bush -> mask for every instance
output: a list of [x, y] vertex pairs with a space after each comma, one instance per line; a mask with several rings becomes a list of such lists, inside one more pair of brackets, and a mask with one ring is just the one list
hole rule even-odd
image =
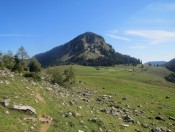
[[171, 73], [171, 74], [165, 77], [165, 78], [167, 81], [175, 83], [175, 73]]
[[32, 72], [40, 72], [41, 70], [41, 65], [36, 58], [33, 57], [29, 65], [29, 71]]
[[62, 70], [57, 69], [47, 70], [46, 72], [51, 75], [51, 81], [52, 83], [56, 83], [60, 85], [69, 86], [75, 83], [76, 78], [75, 71], [71, 66], [69, 69], [64, 70], [64, 72], [60, 71]]
[[65, 80], [63, 81], [67, 84], [74, 84], [76, 82], [76, 78], [75, 71], [72, 66], [71, 68], [70, 66], [70, 68], [64, 71]]
[[40, 81], [41, 79], [40, 75], [37, 73], [31, 72], [27, 72], [22, 76], [29, 78], [34, 78], [32, 79]]
[[62, 85], [64, 81], [63, 76], [63, 75], [58, 72], [57, 72], [53, 74], [52, 77], [52, 83], [56, 83]]

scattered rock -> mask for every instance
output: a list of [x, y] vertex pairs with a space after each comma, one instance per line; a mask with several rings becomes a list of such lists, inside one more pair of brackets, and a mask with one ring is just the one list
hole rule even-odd
[[90, 96], [95, 93], [91, 90], [84, 90], [86, 91], [82, 91], [80, 94], [83, 96]]
[[168, 99], [171, 97], [169, 96], [164, 97], [167, 99]]
[[122, 98], [122, 100], [126, 100], [125, 101], [129, 99], [127, 97], [123, 97], [125, 98]]
[[48, 91], [52, 91], [53, 89], [48, 87], [46, 90]]
[[34, 126], [31, 126], [30, 129], [33, 130], [35, 129]]
[[129, 122], [135, 123], [134, 122], [133, 118], [129, 115], [125, 115], [127, 116], [124, 116], [123, 120], [124, 118], [124, 121]]
[[71, 106], [75, 105], [76, 102], [74, 101], [69, 101], [69, 103]]
[[137, 129], [134, 130], [137, 132], [141, 132], [141, 130]]
[[127, 124], [121, 124], [122, 127], [129, 127], [129, 125]]
[[148, 125], [146, 124], [142, 124], [140, 125], [144, 128], [148, 128]]
[[158, 120], [163, 120], [165, 119], [161, 116], [156, 116], [155, 119]]
[[6, 81], [5, 79], [4, 84], [9, 85], [10, 83], [7, 79]]
[[80, 106], [76, 107], [80, 110], [82, 110], [82, 106]]
[[65, 113], [64, 116], [65, 117], [69, 117], [73, 116], [73, 113], [71, 112], [67, 112], [69, 113]]
[[171, 132], [171, 130], [169, 129], [167, 129], [167, 132]]
[[12, 109], [24, 111], [29, 112], [31, 114], [36, 114], [36, 110], [32, 107], [30, 106], [18, 105], [14, 105], [13, 104]]
[[100, 130], [98, 131], [103, 132], [103, 129], [101, 128], [98, 129]]
[[36, 83], [32, 81], [31, 83], [35, 88], [36, 84]]
[[15, 96], [14, 99], [18, 99], [19, 97], [20, 96]]
[[9, 106], [10, 100], [11, 99], [6, 99], [0, 103], [5, 107]]
[[135, 123], [140, 126], [140, 122], [138, 121]]
[[81, 125], [84, 125], [84, 121], [82, 119], [80, 122]]
[[77, 131], [79, 132], [83, 132], [85, 131], [79, 130]]
[[88, 120], [92, 122], [93, 122], [99, 125], [99, 126], [103, 126], [104, 124], [101, 120], [101, 119], [96, 118], [92, 118]]
[[9, 114], [9, 111], [7, 110], [3, 112], [6, 114]]
[[78, 113], [72, 112], [72, 114], [75, 118], [80, 117], [82, 117], [82, 115]]
[[38, 103], [38, 100], [35, 100], [36, 103]]
[[155, 127], [151, 129], [151, 132], [162, 132], [161, 128], [157, 127]]
[[169, 119], [175, 121], [175, 117], [171, 117], [170, 115]]
[[27, 117], [22, 119], [25, 121], [29, 121], [36, 122], [38, 120], [36, 118], [32, 117]]

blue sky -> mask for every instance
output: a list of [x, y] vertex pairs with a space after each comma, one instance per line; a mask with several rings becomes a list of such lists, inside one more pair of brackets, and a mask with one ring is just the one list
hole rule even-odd
[[103, 36], [107, 42], [113, 46], [117, 52], [130, 55], [139, 58], [144, 62], [158, 60], [163, 60], [168, 61], [175, 58], [175, 0], [0, 0], [0, 52], [7, 52], [9, 49], [15, 53], [19, 47], [23, 45], [29, 54], [31, 56], [32, 56], [38, 53], [44, 52], [54, 47], [65, 43], [82, 33], [89, 31], [96, 33]]

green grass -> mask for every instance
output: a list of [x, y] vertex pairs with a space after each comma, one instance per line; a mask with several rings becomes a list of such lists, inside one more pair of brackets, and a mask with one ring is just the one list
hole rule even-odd
[[[124, 66], [120, 65], [115, 67], [105, 67], [98, 70], [94, 67], [73, 65], [73, 67], [76, 71], [77, 77], [76, 76], [77, 84], [69, 88], [55, 88], [55, 86], [45, 81], [37, 82], [37, 86], [32, 85], [31, 81], [16, 75], [13, 82], [10, 78], [0, 78], [2, 80], [9, 80], [10, 84], [8, 85], [0, 84], [0, 101], [6, 98], [11, 98], [11, 104], [22, 104], [29, 105], [35, 108], [37, 112], [37, 116], [25, 114], [27, 113], [9, 109], [0, 105], [0, 124], [1, 128], [0, 131], [31, 131], [31, 126], [35, 126], [33, 131], [39, 131], [41, 123], [38, 121], [34, 123], [30, 122], [26, 122], [22, 120], [25, 117], [32, 116], [38, 119], [39, 115], [45, 114], [51, 116], [53, 120], [49, 129], [50, 132], [76, 132], [79, 130], [88, 131], [99, 131], [99, 127], [106, 131], [112, 130], [110, 131], [132, 132], [138, 129], [145, 132], [149, 131], [154, 126], [151, 124], [155, 124], [159, 127], [164, 127], [175, 131], [174, 126], [170, 125], [174, 123], [174, 121], [168, 119], [169, 115], [175, 117], [174, 108], [175, 110], [175, 84], [166, 81], [163, 77], [171, 73], [171, 72], [161, 67], [148, 67], [140, 68], [140, 66], [135, 67], [129, 66]], [[136, 123], [132, 124], [123, 121], [122, 117], [125, 113], [121, 113], [119, 117], [99, 111], [108, 107], [111, 105], [118, 107], [119, 110], [127, 110], [134, 119], [142, 124], [147, 124], [149, 128], [144, 128]], [[58, 66], [43, 70], [43, 76], [47, 78], [44, 72], [54, 72], [56, 69], [62, 72], [70, 66]], [[81, 99], [86, 98], [79, 93], [85, 90], [93, 90], [93, 94], [87, 97], [91, 102], [86, 102]], [[111, 95], [113, 98], [100, 103], [96, 101], [99, 97], [104, 95]], [[34, 94], [39, 93], [45, 100], [43, 103], [39, 102], [35, 102], [36, 98]], [[95, 123], [88, 120], [92, 118], [99, 118], [103, 123], [102, 127]], [[64, 117], [64, 114], [70, 112], [81, 114], [82, 117], [76, 117], [72, 116], [68, 117]], [[166, 121], [159, 121], [154, 118], [160, 114]], [[122, 128], [120, 124], [129, 124], [128, 128]], [[50, 91], [45, 90], [49, 87], [56, 90]], [[11, 114], [5, 114], [4, 110], [8, 110]], [[71, 106], [69, 101], [73, 101], [76, 103]], [[166, 100], [165, 96], [170, 96], [170, 98]], [[125, 96], [129, 100], [122, 100]], [[134, 68], [133, 73], [128, 71]], [[137, 110], [139, 114], [137, 116], [135, 110]], [[20, 97], [15, 100], [14, 96]], [[81, 105], [82, 110], [78, 109]], [[28, 87], [32, 90], [29, 90], [25, 87]], [[147, 117], [153, 118], [151, 120]]]

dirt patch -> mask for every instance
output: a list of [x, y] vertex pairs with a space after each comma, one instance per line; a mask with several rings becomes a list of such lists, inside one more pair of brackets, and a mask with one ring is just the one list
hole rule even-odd
[[47, 132], [51, 124], [52, 120], [52, 118], [50, 116], [46, 115], [41, 115], [43, 116], [39, 116], [39, 121], [43, 123], [40, 128], [39, 132]]
[[35, 95], [38, 100], [43, 103], [44, 101], [45, 103], [45, 99], [39, 94], [41, 93], [36, 93], [36, 95]]

